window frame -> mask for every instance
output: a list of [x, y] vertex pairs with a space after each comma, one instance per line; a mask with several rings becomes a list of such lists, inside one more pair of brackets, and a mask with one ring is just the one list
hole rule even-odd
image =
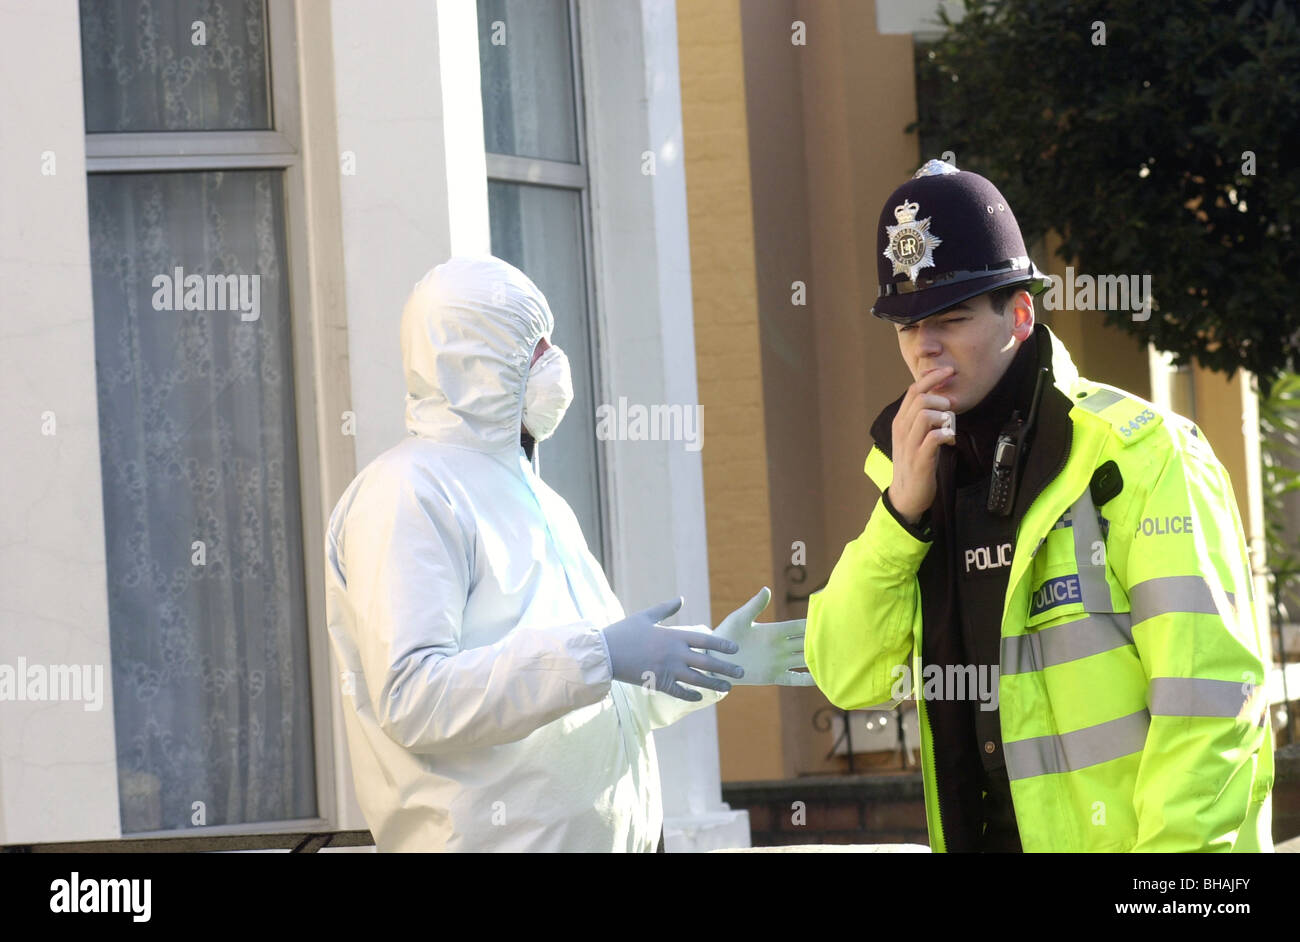
[[[596, 406], [608, 400], [602, 329], [597, 304], [592, 205], [587, 134], [588, 113], [581, 49], [580, 14], [577, 0], [567, 0], [570, 60], [573, 79], [577, 163], [486, 152], [487, 181], [530, 186], [542, 186], [579, 192], [583, 244], [581, 250], [587, 307], [588, 342], [591, 353], [593, 398]], [[611, 502], [610, 467], [607, 443], [597, 437], [595, 445], [596, 465], [596, 487], [595, 504], [599, 518], [599, 538], [608, 579], [613, 583], [610, 564], [614, 557], [614, 514]]]
[[213, 836], [335, 830], [340, 811], [336, 767], [339, 757], [334, 744], [324, 573], [319, 554], [326, 538], [322, 507], [326, 469], [317, 417], [317, 326], [312, 308], [299, 84], [298, 26], [293, 0], [265, 0], [271, 130], [231, 130], [164, 132], [84, 133], [87, 174], [269, 169], [281, 171], [289, 306], [289, 320], [299, 480], [299, 508], [303, 554], [309, 690], [317, 813], [316, 817], [129, 833], [123, 840], [159, 838], [192, 839], [198, 834]]

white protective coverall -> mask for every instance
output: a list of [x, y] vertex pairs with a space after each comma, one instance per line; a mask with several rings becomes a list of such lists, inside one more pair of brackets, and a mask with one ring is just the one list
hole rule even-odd
[[418, 282], [403, 312], [401, 335], [406, 385], [406, 439], [371, 462], [346, 489], [331, 517], [326, 540], [328, 627], [342, 676], [347, 733], [359, 803], [380, 851], [653, 851], [663, 824], [659, 773], [651, 730], [718, 701], [722, 694], [696, 687], [704, 697], [693, 703], [613, 680], [602, 628], [625, 617], [568, 504], [535, 474], [519, 442], [524, 389], [534, 346], [553, 332], [553, 316], [543, 295], [522, 272], [490, 256], [451, 259]]

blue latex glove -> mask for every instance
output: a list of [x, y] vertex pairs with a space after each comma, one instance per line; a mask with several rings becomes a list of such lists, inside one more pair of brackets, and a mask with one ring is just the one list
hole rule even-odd
[[815, 681], [810, 673], [795, 671], [807, 669], [803, 651], [806, 619], [759, 624], [753, 621], [767, 606], [771, 597], [770, 589], [763, 587], [758, 594], [725, 618], [714, 632], [714, 636], [736, 641], [740, 647], [738, 653], [720, 659], [743, 668], [743, 677], [734, 681], [741, 685], [815, 686]]
[[744, 671], [704, 651], [709, 650], [734, 654], [738, 648], [736, 643], [708, 631], [658, 625], [657, 621], [674, 615], [681, 607], [684, 599], [677, 597], [632, 615], [602, 630], [610, 656], [614, 679], [632, 684], [645, 685], [682, 700], [696, 702], [702, 699], [702, 694], [683, 685], [686, 684], [726, 692], [732, 685], [714, 674], [738, 676]]

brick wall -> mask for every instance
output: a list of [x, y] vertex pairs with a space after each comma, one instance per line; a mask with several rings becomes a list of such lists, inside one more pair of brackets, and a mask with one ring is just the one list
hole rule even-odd
[[[723, 787], [723, 799], [733, 808], [749, 811], [753, 847], [805, 844], [855, 844], [912, 843], [928, 845], [921, 774], [901, 773], [814, 777], [781, 781], [727, 783]], [[1273, 793], [1273, 832], [1275, 844], [1300, 836], [1300, 743], [1279, 748], [1275, 755], [1276, 778]]]
[[784, 781], [728, 783], [723, 786], [723, 799], [734, 809], [744, 808], [749, 811], [753, 847], [801, 844], [862, 844], [907, 843], [928, 845], [921, 775], [908, 774], [811, 777]]
[[1275, 753], [1275, 782], [1272, 794], [1273, 800], [1273, 836], [1276, 843], [1300, 836], [1300, 742], [1277, 749]]
[[[770, 502], [748, 140], [739, 0], [693, 0], [676, 6], [691, 259], [691, 277], [699, 396], [703, 411], [702, 458], [712, 612], [714, 625], [765, 585], [776, 589], [771, 552]], [[722, 779], [781, 779], [792, 773], [783, 750], [780, 693], [775, 687], [736, 687], [717, 709]]]

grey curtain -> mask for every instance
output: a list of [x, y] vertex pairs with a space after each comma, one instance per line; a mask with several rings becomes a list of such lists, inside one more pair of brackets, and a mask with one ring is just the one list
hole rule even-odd
[[87, 132], [130, 132], [269, 129], [271, 125], [266, 19], [264, 0], [80, 0], [84, 96]]
[[[200, 801], [206, 826], [314, 817], [316, 802], [283, 200], [278, 170], [90, 175], [89, 210], [115, 718], [123, 832], [192, 828]], [[187, 274], [260, 275], [260, 316], [246, 322], [236, 310], [158, 310], [154, 279], [179, 267]], [[195, 564], [195, 542], [203, 543], [204, 565]]]
[[[486, 151], [494, 153], [572, 162], [578, 161], [572, 46], [567, 0], [478, 0], [477, 11]], [[505, 42], [493, 45], [494, 32]], [[493, 28], [496, 23], [502, 24], [499, 32]]]
[[[564, 349], [571, 362], [575, 399], [553, 438], [540, 445], [540, 474], [572, 507], [594, 556], [603, 561], [603, 525], [601, 511], [601, 480], [595, 433], [596, 377], [588, 301], [582, 190], [490, 179], [488, 188], [492, 252], [526, 272], [546, 295], [557, 324], [552, 341]], [[478, 0], [477, 6], [485, 143], [489, 153], [571, 162], [579, 162], [575, 79], [568, 0]]]
[[552, 438], [540, 444], [540, 474], [571, 506], [594, 556], [604, 563], [599, 467], [597, 454], [595, 369], [586, 292], [586, 272], [581, 197], [579, 191], [490, 180], [488, 189], [492, 253], [524, 271], [546, 296], [556, 322], [552, 341], [564, 350], [571, 364], [575, 399]]

